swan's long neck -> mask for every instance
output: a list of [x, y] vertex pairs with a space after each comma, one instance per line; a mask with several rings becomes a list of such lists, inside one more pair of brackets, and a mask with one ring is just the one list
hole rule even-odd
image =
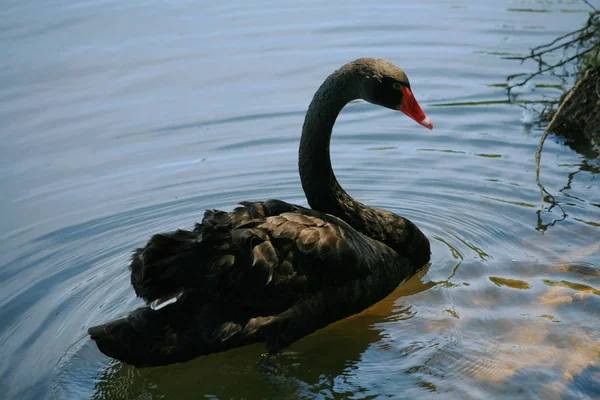
[[366, 207], [352, 198], [339, 184], [332, 169], [330, 154], [330, 141], [334, 124], [339, 113], [347, 103], [359, 97], [352, 75], [336, 72], [326, 79], [314, 96], [309, 106], [303, 127], [299, 153], [299, 168], [302, 185], [309, 204], [313, 209], [331, 214], [343, 219], [358, 229], [351, 221], [356, 221], [359, 214], [363, 213]]
[[348, 102], [359, 98], [360, 81], [365, 78], [357, 71], [344, 67], [327, 78], [315, 94], [306, 114], [300, 145], [299, 158], [299, 168], [302, 185], [309, 204], [312, 209], [337, 216], [362, 233], [385, 244], [411, 260], [415, 266], [421, 266], [429, 260], [430, 253], [428, 240], [412, 222], [388, 211], [366, 206], [352, 198], [339, 184], [332, 169], [330, 154], [330, 141], [334, 124], [339, 113]]

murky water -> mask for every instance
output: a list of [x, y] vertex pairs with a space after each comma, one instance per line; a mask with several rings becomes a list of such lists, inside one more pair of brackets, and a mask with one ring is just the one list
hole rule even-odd
[[[541, 178], [564, 208], [540, 211], [540, 195], [535, 182], [534, 154], [541, 131], [530, 126], [530, 113], [518, 104], [507, 104], [502, 86], [507, 75], [535, 68], [501, 57], [522, 52], [582, 25], [589, 8], [581, 1], [409, 2], [302, 2], [284, 6], [281, 2], [126, 2], [92, 0], [84, 2], [5, 2], [0, 13], [0, 136], [1, 231], [0, 264], [0, 393], [9, 398], [109, 399], [266, 398], [593, 398], [600, 395], [600, 192], [598, 159], [584, 158], [553, 137], [545, 143]], [[139, 304], [129, 286], [126, 264], [131, 249], [144, 243], [152, 232], [190, 226], [208, 208], [231, 209], [237, 201], [276, 198], [305, 205], [297, 172], [297, 147], [304, 113], [314, 91], [328, 74], [347, 61], [363, 56], [380, 56], [406, 69], [418, 100], [437, 127], [430, 133], [398, 113], [359, 102], [344, 109], [334, 132], [332, 155], [337, 176], [349, 193], [368, 204], [388, 209], [414, 220], [432, 240], [432, 264], [376, 306], [295, 343], [271, 365], [257, 365], [263, 347], [251, 346], [169, 367], [139, 370], [111, 361], [98, 352], [85, 335], [87, 327], [125, 313]], [[558, 89], [527, 86], [518, 98], [556, 96]]]

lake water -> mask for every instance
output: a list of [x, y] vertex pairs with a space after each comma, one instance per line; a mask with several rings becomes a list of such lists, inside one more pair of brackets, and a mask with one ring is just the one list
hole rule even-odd
[[[506, 59], [584, 25], [589, 8], [581, 1], [388, 1], [223, 2], [5, 1], [0, 12], [0, 184], [0, 349], [0, 393], [10, 399], [105, 399], [422, 398], [464, 399], [499, 398], [588, 399], [600, 397], [600, 162], [580, 155], [552, 135], [544, 144], [541, 179], [563, 208], [540, 209], [541, 197], [535, 182], [534, 153], [542, 130], [530, 125], [535, 115], [518, 103], [507, 104], [503, 86], [507, 75], [534, 70], [536, 65]], [[362, 313], [326, 328], [289, 347], [271, 366], [257, 364], [265, 347], [255, 345], [162, 368], [138, 370], [107, 359], [85, 335], [88, 327], [126, 313], [140, 304], [130, 287], [127, 266], [129, 253], [155, 232], [190, 227], [206, 208], [232, 209], [238, 201], [275, 198], [306, 205], [297, 173], [297, 148], [305, 110], [316, 88], [329, 73], [348, 61], [365, 55], [386, 58], [407, 70], [416, 97], [436, 126], [431, 133], [399, 113], [360, 102], [346, 107], [337, 122], [332, 143], [333, 164], [341, 184], [357, 199], [411, 218], [432, 241], [432, 263], [381, 302]], [[519, 99], [556, 97], [561, 90], [530, 85], [519, 91]]]

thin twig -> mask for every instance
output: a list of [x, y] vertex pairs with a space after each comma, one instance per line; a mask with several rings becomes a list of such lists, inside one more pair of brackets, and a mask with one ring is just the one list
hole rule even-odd
[[[507, 77], [507, 82], [515, 78], [523, 76], [527, 76], [527, 78], [520, 82], [507, 87], [507, 93], [510, 99], [512, 89], [516, 87], [523, 86], [532, 79], [543, 74], [572, 61], [580, 59], [591, 51], [600, 51], [600, 44], [595, 44], [587, 49], [557, 63], [552, 65], [543, 60], [543, 56], [560, 49], [566, 49], [577, 44], [583, 45], [587, 41], [592, 38], [600, 29], [597, 18], [600, 14], [597, 10], [589, 14], [589, 16], [584, 27], [561, 36], [557, 38], [550, 43], [538, 46], [530, 50], [530, 54], [526, 56], [520, 56], [504, 57], [507, 59], [513, 59], [520, 60], [522, 63], [529, 59], [538, 63], [538, 70], [533, 74], [525, 73], [515, 74]], [[561, 40], [577, 35], [564, 42], [560, 43]]]
[[595, 11], [598, 11], [593, 5], [588, 2], [588, 0], [583, 0], [585, 3]]
[[[549, 48], [543, 51], [537, 52], [539, 53], [535, 53], [533, 48], [528, 56], [522, 56], [502, 57], [505, 59], [512, 59], [524, 61], [531, 58], [539, 57], [545, 54], [577, 42], [583, 41], [592, 36], [596, 32], [589, 32], [585, 34], [577, 37], [567, 42], [561, 44], [554, 47]], [[540, 57], [537, 61], [542, 61]]]
[[550, 43], [538, 46], [532, 49], [532, 51], [534, 51], [547, 47], [551, 46], [563, 39], [574, 34], [585, 31], [589, 26], [590, 25], [590, 21], [589, 20], [585, 27], [579, 29], [560, 36], [551, 42]]
[[594, 47], [583, 51], [573, 56], [547, 68], [543, 69], [531, 74], [522, 73], [520, 74], [510, 75], [506, 80], [511, 80], [516, 77], [525, 75], [529, 75], [528, 77], [519, 83], [511, 85], [507, 88], [509, 95], [512, 89], [516, 87], [523, 86], [532, 79], [537, 76], [572, 61], [580, 58], [584, 55], [595, 49]]

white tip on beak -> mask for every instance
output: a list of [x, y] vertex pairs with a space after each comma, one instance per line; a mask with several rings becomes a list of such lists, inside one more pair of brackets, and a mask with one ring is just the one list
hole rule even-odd
[[433, 129], [433, 124], [429, 117], [427, 117], [420, 122], [419, 123], [423, 126], [431, 130]]

